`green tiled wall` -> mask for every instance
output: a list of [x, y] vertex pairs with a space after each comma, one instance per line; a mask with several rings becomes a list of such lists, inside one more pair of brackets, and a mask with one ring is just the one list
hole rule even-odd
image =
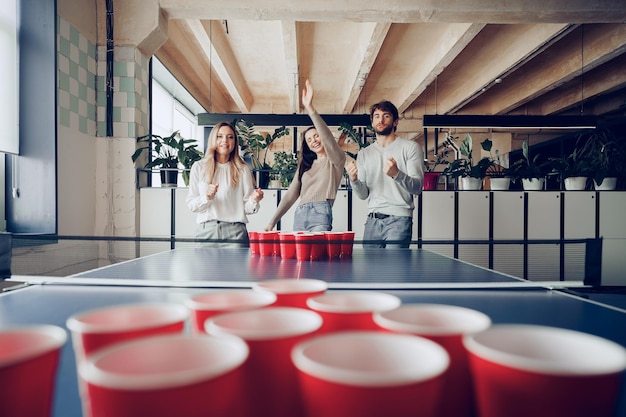
[[[59, 124], [93, 136], [106, 136], [106, 48], [97, 46], [89, 41], [67, 22], [58, 17], [58, 118]], [[147, 133], [149, 109], [148, 96], [148, 60], [134, 47], [116, 47], [114, 52], [113, 91], [113, 133], [115, 137], [134, 137]]]

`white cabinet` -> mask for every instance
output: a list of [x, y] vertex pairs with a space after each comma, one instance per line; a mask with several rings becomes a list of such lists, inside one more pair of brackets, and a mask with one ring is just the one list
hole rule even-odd
[[[506, 191], [508, 192], [496, 192], [492, 193], [493, 203], [493, 240], [502, 240], [521, 241], [524, 237], [524, 192]], [[494, 244], [493, 251], [493, 269], [497, 271], [518, 277], [523, 278], [524, 270], [523, 261], [524, 249], [522, 243], [518, 244]]]
[[[564, 202], [564, 239], [583, 239], [595, 237], [596, 219], [596, 193], [592, 191], [568, 191], [563, 194]], [[585, 277], [585, 243], [566, 243], [564, 246], [564, 270], [566, 279], [571, 280], [583, 280]]]
[[365, 222], [366, 222], [368, 211], [368, 205], [367, 200], [362, 200], [357, 197], [353, 192], [351, 195], [351, 200], [352, 208], [351, 212], [352, 220], [352, 229], [355, 233], [355, 240], [362, 240], [363, 238]]
[[[531, 191], [527, 192], [528, 204], [528, 240], [560, 239], [561, 221], [561, 193], [549, 191]], [[556, 244], [529, 244], [528, 249], [528, 279], [532, 281], [551, 281], [558, 280], [560, 273], [560, 246]]]
[[[489, 240], [490, 193], [487, 191], [466, 191], [458, 193], [458, 237], [460, 241], [467, 240]], [[485, 267], [489, 267], [489, 246], [486, 244], [464, 244], [460, 243], [458, 250], [458, 258], [473, 264]]]
[[605, 191], [599, 193], [599, 234], [603, 238], [602, 263], [602, 285], [613, 286], [626, 286], [626, 242], [626, 192]]
[[[424, 191], [422, 194], [422, 240], [453, 240], [455, 231], [455, 198], [456, 192], [452, 191]], [[450, 244], [434, 244], [432, 245], [423, 245], [423, 248], [448, 256], [454, 256], [454, 246]]]
[[248, 226], [247, 224], [248, 231], [262, 231], [268, 224], [274, 214], [278, 204], [278, 196], [279, 190], [275, 189], [266, 189], [268, 190], [263, 190], [264, 196], [260, 203], [259, 211], [254, 214], [248, 215]]

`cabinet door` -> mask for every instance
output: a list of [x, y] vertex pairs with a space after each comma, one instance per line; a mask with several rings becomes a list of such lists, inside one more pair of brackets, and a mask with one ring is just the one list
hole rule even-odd
[[361, 240], [362, 242], [364, 231], [364, 227], [367, 217], [368, 209], [368, 205], [367, 200], [362, 200], [358, 198], [355, 194], [351, 192], [351, 196], [352, 208], [351, 212], [352, 220], [352, 229], [355, 233], [355, 240]]
[[[582, 239], [595, 237], [596, 221], [596, 193], [592, 191], [567, 191], [563, 193], [564, 203], [564, 239]], [[566, 280], [577, 280], [581, 281], [584, 279], [585, 263], [585, 243], [566, 243], [564, 246], [564, 276]]]
[[261, 201], [259, 211], [254, 214], [248, 215], [248, 222], [247, 227], [248, 231], [262, 231], [267, 225], [274, 214], [278, 203], [278, 194], [279, 190], [275, 189], [263, 189], [264, 197]]
[[604, 286], [626, 286], [626, 255], [626, 222], [625, 218], [626, 196], [626, 192], [614, 191], [602, 191], [598, 193], [599, 202], [600, 220], [599, 228], [600, 236], [603, 237], [602, 248], [602, 273], [601, 284]]
[[[528, 240], [555, 239], [560, 239], [560, 217], [561, 193], [546, 191], [527, 191], [528, 203]], [[555, 281], [560, 279], [560, 244], [534, 244], [530, 243], [528, 247], [528, 279], [532, 281]]]
[[333, 231], [344, 231], [348, 230], [348, 200], [349, 196], [347, 190], [338, 190], [336, 198], [333, 207]]
[[[424, 191], [422, 194], [422, 239], [427, 240], [454, 240], [455, 214], [455, 198], [456, 192], [452, 191]], [[449, 244], [432, 244], [430, 245], [423, 245], [423, 248], [451, 257], [454, 256], [454, 246]]]
[[[175, 191], [175, 202], [174, 206], [175, 212], [175, 234], [176, 238], [194, 238], [197, 226], [196, 219], [196, 213], [191, 212], [187, 206], [186, 201], [188, 190], [187, 188], [177, 188]], [[186, 242], [183, 246], [188, 245]], [[180, 245], [177, 242], [177, 247]]]
[[[466, 191], [458, 193], [459, 204], [458, 213], [458, 236], [459, 240], [489, 240], [489, 219], [490, 193], [487, 191]], [[458, 250], [458, 258], [473, 264], [485, 267], [489, 266], [489, 244], [466, 244], [460, 243]]]
[[523, 245], [521, 242], [524, 237], [524, 192], [500, 191], [492, 192], [493, 204], [493, 236], [494, 240], [519, 240], [520, 244], [513, 245], [511, 244], [494, 244], [493, 253], [493, 269], [497, 271], [522, 278], [524, 270], [523, 267]]
[[[140, 188], [140, 237], [157, 237], [167, 239], [171, 237], [172, 217], [171, 204], [173, 196], [172, 189], [166, 188]], [[168, 250], [172, 247], [170, 240], [162, 242], [141, 242], [139, 252], [141, 257]]]

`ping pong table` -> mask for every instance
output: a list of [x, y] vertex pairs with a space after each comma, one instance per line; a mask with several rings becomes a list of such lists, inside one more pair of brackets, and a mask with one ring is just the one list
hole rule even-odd
[[[65, 277], [17, 276], [10, 279], [26, 283], [25, 287], [0, 294], [0, 328], [31, 324], [52, 324], [64, 327], [68, 317], [78, 312], [106, 306], [142, 302], [164, 302], [181, 303], [193, 294], [227, 288], [249, 288], [254, 281], [276, 278], [314, 278], [328, 280], [330, 292], [351, 289], [379, 290], [398, 296], [404, 304], [421, 303], [436, 303], [456, 305], [479, 310], [490, 316], [494, 323], [524, 323], [561, 327], [585, 332], [612, 340], [626, 347], [626, 309], [610, 305], [577, 295], [572, 289], [585, 288], [581, 282], [529, 282], [420, 249], [369, 249], [355, 248], [352, 258], [333, 260], [304, 262], [252, 255], [244, 249], [179, 248]], [[57, 380], [53, 417], [80, 417], [81, 413], [73, 348], [69, 342], [63, 348]], [[623, 384], [616, 417], [626, 417], [626, 384]]]

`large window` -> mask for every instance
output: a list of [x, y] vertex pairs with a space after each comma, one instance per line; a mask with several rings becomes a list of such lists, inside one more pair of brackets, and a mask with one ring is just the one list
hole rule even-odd
[[[185, 139], [194, 139], [198, 141], [198, 149], [204, 151], [203, 127], [198, 125], [197, 114], [206, 112], [162, 64], [158, 59], [153, 58], [152, 62], [153, 68], [152, 91], [152, 134], [168, 137], [173, 132], [178, 130]], [[160, 176], [156, 173], [152, 173], [152, 186], [160, 186]], [[180, 177], [178, 184], [184, 183]]]

